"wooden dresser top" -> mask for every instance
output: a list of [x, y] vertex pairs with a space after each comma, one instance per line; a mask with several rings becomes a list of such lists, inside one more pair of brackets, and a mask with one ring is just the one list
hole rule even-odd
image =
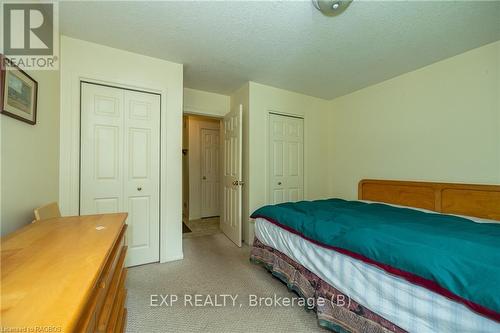
[[97, 281], [105, 263], [123, 227], [127, 213], [55, 218], [33, 223], [1, 239], [1, 272], [0, 327], [20, 328], [41, 327], [51, 327], [53, 332], [70, 332], [75, 326]]

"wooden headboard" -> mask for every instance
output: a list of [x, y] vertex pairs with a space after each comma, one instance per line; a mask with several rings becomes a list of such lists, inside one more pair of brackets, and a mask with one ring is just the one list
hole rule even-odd
[[424, 182], [406, 181], [378, 180], [368, 180], [359, 181], [358, 198], [361, 200], [377, 201], [382, 202], [425, 209], [443, 213], [463, 215], [496, 220], [500, 220], [500, 185], [480, 185]]

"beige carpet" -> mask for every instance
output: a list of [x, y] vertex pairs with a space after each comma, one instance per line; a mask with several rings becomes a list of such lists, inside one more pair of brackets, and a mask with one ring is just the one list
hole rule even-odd
[[[297, 297], [294, 293], [288, 292], [286, 286], [272, 276], [263, 268], [249, 262], [249, 247], [236, 248], [223, 234], [219, 233], [214, 235], [184, 239], [184, 260], [165, 264], [154, 264], [134, 267], [129, 270], [127, 282], [128, 294], [127, 305], [128, 311], [127, 332], [232, 332], [328, 332], [318, 327], [315, 313], [307, 311], [297, 305], [293, 307], [249, 307], [248, 294], [255, 294], [259, 296], [276, 296]], [[233, 308], [230, 298], [224, 307], [198, 307], [184, 306], [184, 294], [201, 294], [204, 301], [207, 295], [222, 294], [239, 295]], [[180, 298], [176, 303], [157, 307], [150, 306], [151, 294], [175, 294]], [[162, 301], [158, 296], [158, 304]]]
[[213, 235], [221, 232], [220, 227], [219, 217], [213, 217], [209, 218], [206, 218], [194, 220], [188, 220], [183, 222], [188, 226], [191, 231], [190, 233], [184, 233], [182, 238], [191, 238], [203, 236]]

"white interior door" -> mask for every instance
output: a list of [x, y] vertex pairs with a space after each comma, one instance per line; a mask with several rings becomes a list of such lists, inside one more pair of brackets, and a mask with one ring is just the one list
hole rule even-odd
[[131, 266], [159, 261], [159, 169], [160, 139], [159, 135], [160, 117], [160, 95], [132, 91], [93, 84], [83, 83], [82, 88], [81, 131], [81, 170], [80, 193], [80, 211], [81, 215], [120, 212], [124, 211], [129, 213], [128, 219], [127, 240], [128, 250], [126, 265]]
[[223, 212], [221, 222], [221, 228], [225, 235], [238, 246], [241, 247], [242, 241], [242, 187], [243, 183], [242, 178], [242, 105], [237, 109], [232, 111], [224, 117], [223, 126], [223, 147], [224, 151], [223, 160]]
[[276, 204], [286, 202], [303, 200], [303, 119], [273, 114], [269, 114], [269, 146], [270, 158], [269, 196], [272, 204]]
[[201, 128], [200, 132], [201, 144], [201, 216], [203, 217], [220, 216], [219, 207], [220, 188], [219, 175], [219, 149], [220, 145], [219, 138], [219, 130]]

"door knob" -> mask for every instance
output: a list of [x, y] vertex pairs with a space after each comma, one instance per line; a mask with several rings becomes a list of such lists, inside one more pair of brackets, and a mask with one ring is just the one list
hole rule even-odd
[[137, 189], [138, 191], [142, 191], [142, 187], [138, 187]]

